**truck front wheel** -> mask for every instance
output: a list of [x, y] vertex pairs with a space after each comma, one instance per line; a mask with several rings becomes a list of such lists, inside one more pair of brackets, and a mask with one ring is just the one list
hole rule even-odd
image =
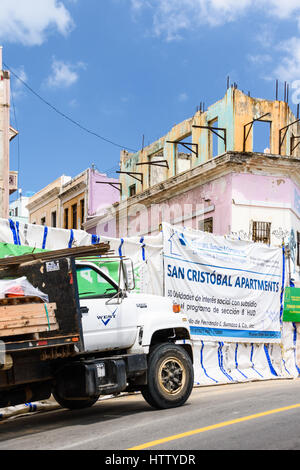
[[143, 397], [153, 408], [164, 409], [176, 407], [183, 405], [189, 397], [192, 391], [194, 378], [192, 362], [187, 352], [181, 347], [175, 344], [167, 343], [155, 347], [149, 355], [148, 366], [148, 384], [142, 388], [142, 393]]
[[60, 406], [64, 408], [67, 408], [71, 410], [75, 410], [82, 409], [90, 407], [95, 403], [96, 403], [100, 396], [84, 399], [78, 400], [80, 399], [66, 399], [61, 397], [58, 393], [54, 391], [53, 396]]

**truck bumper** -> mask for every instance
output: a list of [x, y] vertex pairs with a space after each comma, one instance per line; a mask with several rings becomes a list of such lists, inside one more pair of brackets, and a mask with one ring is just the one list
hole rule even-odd
[[142, 376], [147, 371], [147, 360], [146, 355], [142, 354], [117, 357], [111, 357], [100, 359], [77, 361], [67, 365], [60, 371], [56, 378], [56, 389], [61, 397], [65, 399], [81, 399], [103, 395], [118, 393], [125, 390], [128, 384], [128, 380], [133, 377]]

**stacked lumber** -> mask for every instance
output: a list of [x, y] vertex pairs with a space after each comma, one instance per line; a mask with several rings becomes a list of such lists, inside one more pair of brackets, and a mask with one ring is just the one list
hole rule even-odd
[[11, 336], [29, 334], [37, 334], [43, 332], [57, 330], [59, 327], [55, 315], [56, 303], [43, 303], [38, 297], [15, 297], [13, 298], [8, 298], [0, 299], [0, 337], [4, 337]]
[[0, 269], [4, 269], [10, 266], [17, 266], [21, 264], [39, 261], [44, 262], [58, 259], [66, 257], [74, 257], [99, 256], [109, 256], [114, 254], [110, 249], [109, 243], [100, 243], [92, 245], [75, 247], [49, 251], [45, 251], [36, 253], [32, 252], [24, 255], [8, 257], [0, 259]]

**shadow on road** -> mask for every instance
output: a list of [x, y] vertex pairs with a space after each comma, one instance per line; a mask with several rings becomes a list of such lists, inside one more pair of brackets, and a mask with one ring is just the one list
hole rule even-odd
[[11, 439], [40, 433], [64, 427], [80, 425], [87, 425], [109, 421], [118, 418], [128, 416], [132, 416], [139, 413], [158, 412], [152, 409], [139, 395], [119, 398], [114, 398], [107, 400], [99, 401], [94, 405], [91, 408], [71, 411], [66, 409], [60, 408], [56, 410], [44, 411], [19, 416], [0, 423], [0, 442]]

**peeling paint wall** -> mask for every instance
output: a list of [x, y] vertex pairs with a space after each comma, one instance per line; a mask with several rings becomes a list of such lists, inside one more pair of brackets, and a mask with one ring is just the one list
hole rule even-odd
[[[122, 187], [122, 200], [127, 199], [130, 195], [129, 187], [135, 185], [135, 192], [138, 194], [157, 184], [182, 172], [206, 162], [211, 159], [228, 151], [253, 152], [253, 129], [263, 121], [270, 123], [269, 153], [274, 154], [300, 156], [300, 145], [292, 151], [291, 145], [295, 146], [300, 141], [295, 137], [300, 135], [300, 126], [290, 109], [287, 103], [280, 101], [273, 101], [250, 97], [237, 89], [232, 87], [227, 90], [224, 98], [209, 106], [205, 112], [199, 111], [192, 117], [174, 126], [167, 134], [143, 149], [134, 154], [125, 151], [121, 151], [121, 171], [126, 172], [140, 173], [136, 179], [128, 174], [120, 174], [120, 180]], [[179, 158], [183, 148], [179, 141], [191, 143], [189, 155], [188, 160], [183, 167], [183, 160]], [[214, 133], [206, 127], [217, 127], [219, 137], [213, 137]], [[217, 140], [217, 150], [213, 152], [213, 139]], [[148, 164], [155, 161], [161, 161], [154, 166]], [[294, 141], [290, 141], [294, 135]], [[291, 123], [295, 123], [287, 128]], [[197, 148], [197, 157], [195, 152]]]

